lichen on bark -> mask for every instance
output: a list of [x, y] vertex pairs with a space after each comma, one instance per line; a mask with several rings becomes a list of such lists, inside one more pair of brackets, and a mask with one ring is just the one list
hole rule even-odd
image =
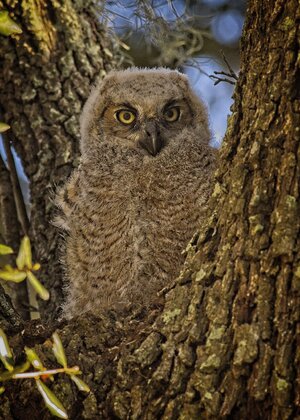
[[[45, 305], [41, 303], [40, 308], [43, 316], [47, 319], [55, 317], [63, 297], [62, 291], [63, 279], [60, 263], [60, 245], [58, 232], [51, 224], [54, 214], [53, 196], [55, 188], [62, 183], [78, 163], [79, 151], [79, 117], [82, 106], [89, 93], [90, 85], [105, 74], [111, 67], [117, 65], [117, 52], [113, 37], [109, 36], [106, 27], [99, 22], [100, 7], [94, 1], [80, 2], [82, 1], [56, 0], [48, 1], [40, 0], [18, 2], [0, 1], [0, 9], [6, 9], [22, 28], [23, 33], [12, 38], [1, 39], [0, 54], [4, 58], [0, 73], [0, 103], [2, 119], [10, 125], [13, 144], [22, 161], [26, 174], [30, 180], [31, 206], [30, 235], [36, 254], [36, 258], [42, 266], [40, 278], [51, 292], [51, 301]], [[112, 50], [110, 58], [103, 50]]]

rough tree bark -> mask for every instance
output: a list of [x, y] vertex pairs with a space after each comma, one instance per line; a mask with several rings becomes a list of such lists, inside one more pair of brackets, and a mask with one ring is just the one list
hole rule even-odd
[[[1, 59], [0, 76], [0, 105], [1, 119], [11, 126], [10, 134], [13, 138], [13, 144], [21, 159], [30, 182], [31, 206], [30, 236], [35, 250], [36, 258], [42, 265], [40, 278], [51, 292], [51, 301], [46, 304], [41, 304], [41, 311], [46, 319], [54, 317], [62, 297], [62, 274], [59, 261], [59, 237], [57, 231], [51, 224], [53, 217], [53, 198], [55, 187], [68, 176], [73, 167], [77, 165], [79, 150], [79, 115], [83, 104], [89, 92], [89, 87], [96, 78], [104, 75], [115, 62], [113, 58], [113, 47], [107, 31], [99, 22], [100, 8], [91, 0], [85, 2], [64, 0], [52, 1], [39, 0], [35, 2], [27, 1], [0, 1], [0, 9], [8, 10], [24, 31], [21, 35], [7, 38], [1, 37], [0, 52]], [[10, 238], [4, 238], [8, 243]]]
[[[235, 92], [235, 102], [221, 153], [221, 160], [207, 224], [188, 247], [186, 262], [180, 277], [166, 293], [165, 305], [160, 314], [147, 314], [144, 319], [132, 317], [127, 320], [115, 319], [112, 313], [98, 319], [90, 315], [73, 320], [59, 330], [71, 364], [79, 362], [92, 391], [88, 396], [78, 393], [66, 379], [60, 378], [52, 387], [63, 401], [72, 418], [193, 419], [205, 418], [252, 419], [294, 419], [300, 416], [299, 292], [300, 288], [300, 205], [299, 87], [296, 83], [299, 72], [299, 27], [300, 7], [297, 0], [250, 0], [242, 40], [241, 70]], [[19, 385], [17, 403], [14, 383], [2, 398], [2, 418], [50, 418], [46, 412], [40, 413], [41, 402], [31, 383]], [[34, 331], [28, 328], [22, 337], [16, 336], [11, 341], [18, 350], [27, 342], [42, 341], [43, 337], [34, 337]], [[50, 359], [48, 342], [36, 346], [37, 352]]]

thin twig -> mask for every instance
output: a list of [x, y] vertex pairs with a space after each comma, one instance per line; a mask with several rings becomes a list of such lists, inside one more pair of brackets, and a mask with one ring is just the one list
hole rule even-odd
[[38, 371], [32, 372], [27, 372], [14, 374], [11, 379], [13, 379], [36, 378], [47, 375], [54, 375], [60, 373], [69, 373], [77, 375], [76, 374], [80, 373], [80, 370], [78, 366], [75, 366], [71, 368], [59, 368], [55, 369]]
[[[229, 73], [230, 77], [235, 78], [233, 79], [238, 80], [238, 76], [237, 75], [231, 66], [226, 57], [223, 51], [221, 51], [223, 60], [225, 63], [229, 71]], [[216, 71], [215, 73], [217, 74]]]
[[230, 84], [235, 85], [235, 84], [236, 83], [231, 80], [227, 78], [222, 78], [212, 75], [208, 76], [212, 79], [216, 79], [216, 82], [215, 80], [214, 85], [217, 85], [221, 82], [226, 82]]
[[233, 74], [222, 71], [214, 71], [214, 74], [218, 74], [222, 75], [229, 76], [237, 80], [236, 75], [231, 75]]
[[[223, 51], [221, 51], [222, 57], [228, 69], [228, 72], [222, 71], [214, 71], [214, 75], [209, 76], [210, 78], [215, 80], [214, 85], [218, 85], [221, 82], [226, 82], [230, 84], [235, 85], [236, 81], [238, 80], [238, 76], [233, 69], [227, 59]], [[221, 75], [226, 77], [222, 77], [224, 78], [215, 75]]]

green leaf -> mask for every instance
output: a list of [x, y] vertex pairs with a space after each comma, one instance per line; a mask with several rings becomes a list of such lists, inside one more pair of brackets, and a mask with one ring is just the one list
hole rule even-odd
[[24, 272], [21, 272], [16, 269], [14, 269], [11, 271], [0, 270], [0, 277], [2, 280], [11, 281], [17, 283], [18, 283], [24, 280], [27, 276], [28, 275]]
[[8, 130], [9, 128], [10, 130], [10, 126], [8, 124], [1, 122], [0, 123], [0, 133], [2, 133]]
[[11, 247], [1, 244], [0, 245], [0, 255], [6, 255], [11, 254], [13, 253], [13, 249]]
[[82, 380], [79, 377], [75, 375], [70, 375], [70, 377], [72, 380], [76, 385], [80, 391], [86, 392], [90, 392], [90, 389], [88, 385]]
[[18, 34], [22, 33], [22, 30], [19, 25], [14, 22], [10, 17], [8, 13], [8, 11], [0, 11], [0, 34], [8, 36], [14, 34], [18, 33]]
[[53, 340], [53, 352], [56, 358], [57, 362], [65, 368], [67, 368], [67, 360], [62, 343], [58, 334], [58, 333], [54, 332], [52, 336]]
[[0, 327], [0, 359], [7, 370], [11, 372], [14, 368], [14, 364], [13, 357], [7, 338], [3, 330]]
[[30, 240], [28, 236], [24, 236], [24, 238], [22, 239], [18, 255], [16, 261], [17, 266], [19, 270], [23, 270], [25, 266], [30, 270], [31, 268], [32, 270], [32, 257]]
[[49, 292], [48, 291], [39, 281], [36, 277], [31, 271], [27, 271], [27, 277], [30, 283], [33, 287], [37, 294], [44, 300], [48, 300], [50, 296]]
[[27, 358], [33, 367], [38, 370], [41, 371], [45, 370], [45, 368], [42, 363], [39, 357], [36, 352], [32, 349], [25, 346], [25, 348], [24, 348]]
[[72, 366], [74, 367], [69, 367], [64, 369], [65, 373], [69, 375], [78, 375], [82, 373], [79, 368], [78, 366]]
[[5, 388], [4, 387], [0, 387], [0, 396], [5, 390]]
[[39, 270], [41, 267], [42, 266], [38, 263], [34, 263], [32, 267], [32, 270], [35, 271]]
[[2, 372], [0, 374], [0, 381], [5, 381], [14, 378], [15, 375], [26, 371], [30, 368], [30, 364], [29, 361], [26, 360], [23, 364], [15, 367], [14, 368], [12, 371], [8, 371]]
[[37, 379], [36, 382], [38, 389], [42, 396], [45, 402], [46, 406], [53, 415], [59, 417], [59, 418], [68, 419], [68, 416], [66, 411], [62, 404], [55, 395], [41, 380]]

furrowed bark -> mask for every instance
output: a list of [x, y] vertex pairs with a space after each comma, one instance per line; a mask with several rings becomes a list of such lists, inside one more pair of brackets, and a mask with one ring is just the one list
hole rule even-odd
[[60, 244], [58, 231], [51, 224], [54, 212], [53, 199], [56, 186], [63, 182], [78, 163], [79, 147], [79, 115], [83, 104], [88, 94], [91, 83], [103, 76], [114, 63], [112, 52], [114, 48], [104, 25], [99, 23], [101, 8], [97, 8], [94, 1], [83, 2], [63, 0], [43, 1], [34, 2], [24, 1], [20, 2], [0, 1], [0, 9], [7, 9], [15, 21], [21, 26], [23, 34], [1, 39], [0, 53], [3, 63], [0, 70], [0, 107], [3, 121], [10, 125], [14, 140], [13, 145], [21, 158], [26, 173], [30, 181], [31, 203], [30, 237], [34, 247], [36, 260], [40, 261], [42, 268], [39, 277], [51, 292], [51, 301], [40, 305], [43, 316], [47, 319], [54, 318], [63, 297], [62, 288], [62, 270], [60, 264]]

